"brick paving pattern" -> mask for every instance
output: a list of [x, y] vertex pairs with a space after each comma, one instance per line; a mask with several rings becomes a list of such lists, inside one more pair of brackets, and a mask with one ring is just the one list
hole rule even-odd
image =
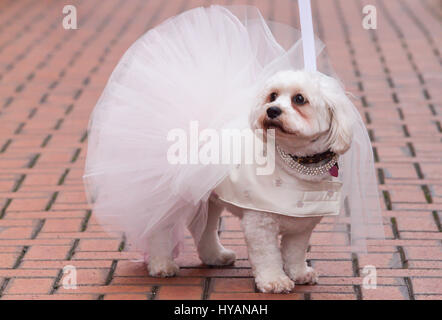
[[[373, 142], [386, 235], [386, 241], [370, 241], [368, 255], [352, 254], [348, 251], [348, 235], [342, 234], [341, 245], [330, 245], [330, 224], [326, 219], [315, 229], [308, 255], [309, 262], [322, 275], [317, 286], [299, 286], [289, 295], [273, 295], [256, 293], [244, 241], [237, 218], [224, 214], [221, 220], [221, 236], [223, 244], [236, 251], [238, 259], [234, 267], [208, 268], [199, 262], [190, 239], [178, 262], [182, 267], [178, 277], [169, 279], [149, 278], [142, 263], [131, 262], [137, 256], [125, 248], [124, 238], [117, 234], [106, 234], [96, 222], [83, 193], [82, 177], [87, 141], [86, 131], [89, 115], [116, 63], [130, 44], [148, 29], [176, 13], [209, 2], [190, 0], [143, 0], [69, 1], [77, 7], [79, 30], [62, 29], [62, 11], [65, 1], [4, 0], [0, 2], [0, 299], [350, 299], [442, 299], [441, 210], [442, 206], [441, 71], [442, 8], [439, 0], [313, 0], [315, 30], [325, 42], [334, 68], [357, 99], [356, 104], [365, 120]], [[295, 25], [299, 24], [296, 1], [256, 1], [247, 2], [259, 6], [265, 16]], [[376, 5], [378, 29], [369, 31], [362, 28], [362, 8], [367, 4]], [[362, 285], [364, 265], [377, 266], [378, 289], [364, 289]], [[78, 289], [63, 289], [63, 268], [68, 265], [77, 267]], [[209, 1], [224, 4], [233, 2]]]

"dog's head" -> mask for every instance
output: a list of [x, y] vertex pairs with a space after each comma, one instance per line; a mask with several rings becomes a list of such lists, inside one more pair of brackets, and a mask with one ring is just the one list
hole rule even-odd
[[258, 102], [251, 114], [250, 119], [252, 129], [276, 129], [276, 142], [292, 153], [299, 155], [306, 155], [325, 151], [329, 149], [336, 154], [343, 154], [349, 149], [352, 138], [352, 124], [354, 120], [351, 102], [338, 81], [319, 72], [295, 71], [283, 71], [276, 74], [267, 81], [258, 98]]

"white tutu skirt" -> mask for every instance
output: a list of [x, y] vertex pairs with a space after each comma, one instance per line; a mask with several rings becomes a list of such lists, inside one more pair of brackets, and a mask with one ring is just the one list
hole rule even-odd
[[[88, 198], [93, 205], [96, 218], [105, 226], [124, 231], [128, 244], [134, 245], [137, 250], [147, 253], [149, 238], [156, 232], [168, 232], [176, 255], [183, 240], [186, 227], [191, 227], [197, 242], [203, 230], [207, 216], [207, 201], [210, 193], [229, 172], [230, 167], [226, 165], [205, 165], [201, 164], [175, 165], [168, 162], [167, 153], [171, 143], [167, 138], [170, 131], [174, 129], [189, 131], [189, 122], [198, 121], [199, 131], [208, 128], [219, 130], [230, 128], [247, 129], [249, 112], [264, 81], [279, 70], [303, 68], [302, 45], [299, 32], [291, 27], [275, 23], [266, 22], [256, 8], [246, 6], [230, 7], [212, 6], [208, 8], [196, 8], [172, 18], [146, 33], [129, 48], [113, 72], [91, 116], [85, 181]], [[364, 126], [358, 114], [357, 132], [351, 150], [358, 150], [356, 155], [350, 150], [344, 160], [358, 167], [362, 165], [368, 178], [362, 180], [374, 179], [363, 187], [375, 192], [376, 199], [364, 199], [367, 203], [361, 204], [361, 197], [355, 199], [359, 223], [367, 218], [379, 217], [379, 207], [372, 160], [371, 146]], [[318, 41], [316, 45], [318, 53], [322, 51], [323, 45]], [[361, 178], [359, 173], [355, 183], [360, 184]], [[366, 237], [363, 229], [359, 236]]]

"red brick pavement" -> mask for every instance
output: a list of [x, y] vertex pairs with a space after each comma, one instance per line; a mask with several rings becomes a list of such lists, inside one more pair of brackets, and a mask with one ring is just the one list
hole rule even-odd
[[[348, 252], [347, 235], [342, 235], [342, 245], [330, 245], [330, 225], [327, 219], [315, 230], [308, 255], [309, 261], [322, 275], [317, 286], [298, 286], [290, 295], [269, 295], [257, 293], [254, 287], [243, 237], [237, 219], [224, 214], [221, 222], [223, 243], [237, 252], [239, 258], [234, 267], [210, 268], [201, 265], [189, 238], [185, 253], [177, 260], [182, 267], [178, 277], [170, 279], [149, 278], [142, 264], [131, 262], [135, 255], [125, 250], [124, 241], [118, 234], [105, 234], [95, 221], [83, 193], [82, 176], [87, 140], [86, 131], [89, 115], [117, 61], [130, 44], [149, 28], [185, 9], [208, 3], [208, 1], [117, 0], [95, 1], [68, 1], [78, 8], [79, 30], [64, 30], [61, 26], [63, 1], [3, 0], [0, 4], [0, 299], [332, 299], [442, 299], [441, 210], [442, 199], [441, 90], [441, 9], [439, 0], [329, 0], [313, 1], [315, 27], [318, 34], [326, 43], [334, 67], [352, 93], [360, 98], [356, 103], [367, 124], [373, 142], [387, 239], [383, 241], [370, 241], [368, 255], [353, 255]], [[247, 1], [259, 6], [266, 17], [298, 25], [296, 2], [288, 0], [269, 1]], [[366, 4], [375, 4], [378, 15], [378, 30], [369, 32], [361, 27], [362, 7]], [[362, 285], [362, 268], [369, 264], [377, 267], [378, 289], [364, 289]], [[63, 289], [63, 268], [66, 264], [77, 267], [78, 289]]]

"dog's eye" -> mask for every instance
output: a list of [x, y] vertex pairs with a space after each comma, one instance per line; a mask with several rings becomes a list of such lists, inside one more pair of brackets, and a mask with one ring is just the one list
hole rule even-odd
[[269, 102], [273, 102], [277, 99], [278, 95], [278, 93], [274, 92], [272, 92], [269, 96], [268, 98]]
[[307, 101], [302, 94], [295, 94], [297, 95], [293, 96], [292, 100], [294, 104], [299, 105], [303, 105], [308, 102]]

